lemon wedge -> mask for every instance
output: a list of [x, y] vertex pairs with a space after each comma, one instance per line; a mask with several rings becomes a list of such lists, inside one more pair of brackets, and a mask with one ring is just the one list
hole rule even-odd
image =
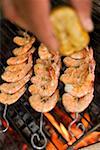
[[50, 18], [54, 31], [56, 37], [59, 43], [59, 50], [61, 55], [63, 56], [67, 56], [79, 51], [86, 47], [88, 45], [90, 38], [89, 40], [89, 36], [88, 34], [82, 26], [78, 17], [74, 9], [69, 7], [64, 6], [59, 8], [54, 9], [51, 13]]

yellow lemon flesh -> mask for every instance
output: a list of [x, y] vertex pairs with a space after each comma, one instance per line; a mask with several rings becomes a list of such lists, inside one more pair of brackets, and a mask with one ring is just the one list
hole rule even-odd
[[53, 25], [54, 32], [57, 39], [59, 43], [60, 53], [61, 55], [66, 56], [71, 55], [73, 53], [77, 52], [81, 50], [87, 46], [89, 42], [89, 36], [87, 32], [86, 32], [82, 26], [78, 17], [74, 9], [73, 9], [69, 7], [60, 7], [62, 8], [57, 8], [54, 10], [52, 12], [50, 17], [52, 25]]

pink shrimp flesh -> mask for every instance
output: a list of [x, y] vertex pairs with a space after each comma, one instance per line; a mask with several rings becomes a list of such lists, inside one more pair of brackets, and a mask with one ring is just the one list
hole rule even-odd
[[0, 102], [3, 104], [8, 104], [9, 105], [15, 103], [24, 93], [26, 89], [27, 88], [23, 87], [21, 89], [14, 94], [10, 95], [12, 94], [0, 93]]
[[22, 79], [17, 82], [11, 83], [4, 83], [0, 85], [0, 91], [4, 93], [13, 94], [15, 93], [25, 85], [30, 79], [32, 75], [32, 71], [33, 70], [29, 71], [29, 73]]
[[38, 94], [33, 94], [29, 99], [30, 104], [32, 107], [34, 109], [39, 112], [48, 112], [54, 108], [59, 98], [59, 92], [57, 89], [54, 94], [49, 97], [42, 97]]

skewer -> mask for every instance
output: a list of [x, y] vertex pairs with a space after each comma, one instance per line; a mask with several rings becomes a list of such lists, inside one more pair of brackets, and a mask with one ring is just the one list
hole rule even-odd
[[38, 133], [34, 133], [31, 138], [31, 143], [33, 147], [39, 150], [40, 150], [45, 148], [47, 143], [47, 139], [42, 129], [43, 123], [43, 113], [41, 113], [40, 122], [40, 132], [44, 140], [44, 144], [41, 146], [37, 146], [34, 142], [34, 138], [36, 137], [39, 143], [40, 139], [39, 135], [40, 136]]
[[[71, 130], [72, 125], [77, 122], [78, 116], [79, 115], [76, 111], [75, 115], [75, 119], [69, 124], [68, 129], [68, 130], [72, 137], [76, 137], [75, 136]], [[85, 128], [83, 124], [82, 123], [78, 123], [76, 127], [78, 128], [81, 127], [82, 129], [82, 135], [81, 133], [78, 137], [78, 139], [84, 134], [85, 130]]]
[[[6, 117], [7, 111], [7, 105], [6, 103], [4, 110], [3, 117], [6, 122], [7, 126], [6, 128], [2, 130], [3, 129], [0, 129], [0, 133], [4, 133], [8, 130], [9, 126], [9, 123]], [[1, 124], [2, 126], [2, 123]]]

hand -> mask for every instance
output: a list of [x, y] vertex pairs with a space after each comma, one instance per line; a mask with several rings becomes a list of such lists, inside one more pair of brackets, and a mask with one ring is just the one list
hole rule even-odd
[[[50, 0], [2, 0], [2, 6], [4, 14], [7, 18], [13, 22], [14, 22], [26, 29], [31, 31], [36, 35], [38, 39], [46, 45], [49, 49], [53, 50], [57, 50], [58, 48], [58, 44], [55, 37], [54, 36], [51, 24], [49, 19], [50, 7]], [[92, 31], [93, 29], [93, 24], [91, 20], [91, 0], [70, 0], [73, 6], [76, 10], [80, 18], [80, 20], [82, 24], [87, 31]], [[56, 52], [54, 51], [53, 51], [51, 52]]]

